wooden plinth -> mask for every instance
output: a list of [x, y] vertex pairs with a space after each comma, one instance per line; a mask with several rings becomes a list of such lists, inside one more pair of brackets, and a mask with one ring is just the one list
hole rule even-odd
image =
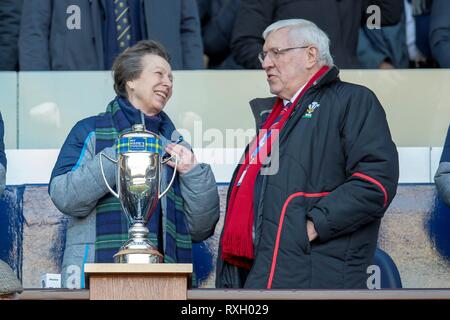
[[193, 269], [192, 264], [164, 264], [85, 264], [85, 272], [91, 300], [187, 300], [187, 295], [188, 283]]

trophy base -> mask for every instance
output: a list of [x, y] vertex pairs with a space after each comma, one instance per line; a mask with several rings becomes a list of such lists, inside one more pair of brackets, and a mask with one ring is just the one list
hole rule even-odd
[[139, 264], [162, 263], [163, 261], [163, 257], [157, 250], [151, 249], [122, 249], [118, 253], [114, 255], [114, 262], [117, 263]]

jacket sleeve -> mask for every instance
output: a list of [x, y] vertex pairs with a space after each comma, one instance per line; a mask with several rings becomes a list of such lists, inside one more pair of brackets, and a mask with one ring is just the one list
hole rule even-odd
[[[56, 207], [63, 213], [69, 215], [77, 217], [85, 217], [94, 209], [99, 199], [109, 192], [101, 174], [100, 165], [100, 154], [95, 155], [95, 137], [93, 133], [86, 134], [85, 129], [83, 131], [79, 122], [72, 130], [61, 149], [58, 159], [52, 173], [52, 177], [49, 186], [49, 194]], [[105, 175], [110, 186], [115, 187], [115, 166], [112, 162], [102, 159], [104, 165]], [[102, 150], [106, 155], [114, 159], [115, 157], [115, 146]]]
[[7, 164], [6, 154], [5, 153], [4, 134], [4, 120], [3, 122], [1, 111], [0, 113], [0, 164], [3, 165], [4, 168], [6, 168]]
[[181, 32], [182, 51], [183, 59], [183, 69], [204, 69], [203, 58], [203, 46], [201, 32], [200, 22], [197, 5], [195, 0], [185, 0], [180, 2], [182, 2]]
[[53, 0], [24, 0], [22, 10], [22, 17], [19, 40], [19, 60], [20, 70], [27, 71], [39, 71], [50, 70], [51, 66], [49, 48], [49, 38], [52, 13], [52, 4]]
[[445, 203], [450, 207], [450, 125], [447, 133], [447, 137], [445, 142], [441, 160], [434, 178], [437, 190], [439, 194]]
[[0, 198], [3, 194], [6, 186], [6, 169], [1, 163], [0, 165]]
[[4, 124], [1, 113], [0, 111], [0, 197], [3, 193], [6, 185], [6, 168], [7, 162], [5, 153], [4, 136]]
[[436, 187], [440, 196], [445, 203], [446, 205], [450, 207], [450, 161], [448, 162], [442, 162], [440, 163], [437, 171], [434, 178], [435, 180]]
[[434, 0], [432, 6], [430, 21], [430, 31], [429, 35], [430, 45], [433, 56], [438, 62], [441, 67], [446, 68], [450, 68], [450, 6], [448, 1], [440, 0]]
[[308, 218], [312, 220], [319, 235], [319, 241], [323, 242], [355, 231], [364, 225], [382, 217], [396, 193], [399, 174], [398, 156], [396, 147], [392, 140], [384, 111], [376, 97], [370, 90], [361, 88], [350, 97], [342, 117], [341, 137], [342, 143], [342, 150], [346, 157], [346, 181], [317, 203], [308, 214]]
[[184, 207], [188, 224], [193, 242], [199, 242], [204, 240], [211, 236], [214, 232], [216, 224], [219, 218], [219, 211], [220, 211], [218, 190], [213, 172], [208, 164], [200, 163], [195, 166], [192, 170], [184, 174], [180, 174], [180, 187], [184, 202]]
[[262, 51], [264, 41], [262, 34], [266, 27], [270, 25], [272, 21], [272, 13], [275, 7], [274, 0], [267, 0], [263, 1], [257, 0], [242, 0], [239, 11], [234, 26], [231, 47], [233, 57], [238, 64], [248, 69], [260, 69], [261, 65], [258, 59], [258, 53]]
[[0, 70], [15, 70], [18, 60], [18, 46], [17, 46], [20, 24], [21, 4], [22, 0], [3, 0], [0, 5], [0, 33], [1, 31], [0, 39]]

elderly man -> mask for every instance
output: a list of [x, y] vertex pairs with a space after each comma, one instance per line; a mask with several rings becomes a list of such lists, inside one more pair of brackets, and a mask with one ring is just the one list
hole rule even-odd
[[373, 259], [381, 219], [395, 194], [398, 181], [398, 155], [390, 134], [384, 111], [374, 93], [362, 86], [343, 82], [338, 77], [339, 71], [333, 64], [327, 35], [312, 22], [297, 19], [279, 21], [269, 26], [263, 33], [265, 42], [259, 59], [266, 74], [271, 93], [277, 97], [251, 100], [250, 104], [259, 130], [257, 136], [246, 150], [244, 159], [235, 171], [229, 189], [225, 223], [220, 242], [216, 281], [217, 287], [273, 288], [365, 288], [367, 279], [367, 268]]
[[450, 126], [449, 126], [443, 152], [441, 157], [439, 166], [434, 178], [437, 190], [439, 194], [448, 207], [450, 207]]

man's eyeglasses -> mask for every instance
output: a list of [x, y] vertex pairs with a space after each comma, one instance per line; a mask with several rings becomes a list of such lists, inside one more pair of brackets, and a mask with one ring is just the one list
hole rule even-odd
[[291, 50], [296, 49], [302, 49], [310, 47], [311, 46], [302, 46], [298, 47], [293, 47], [281, 49], [279, 48], [273, 48], [266, 52], [261, 52], [258, 54], [258, 58], [261, 64], [263, 64], [264, 61], [267, 55], [268, 55], [271, 60], [274, 61], [278, 59], [280, 55], [281, 55]]

